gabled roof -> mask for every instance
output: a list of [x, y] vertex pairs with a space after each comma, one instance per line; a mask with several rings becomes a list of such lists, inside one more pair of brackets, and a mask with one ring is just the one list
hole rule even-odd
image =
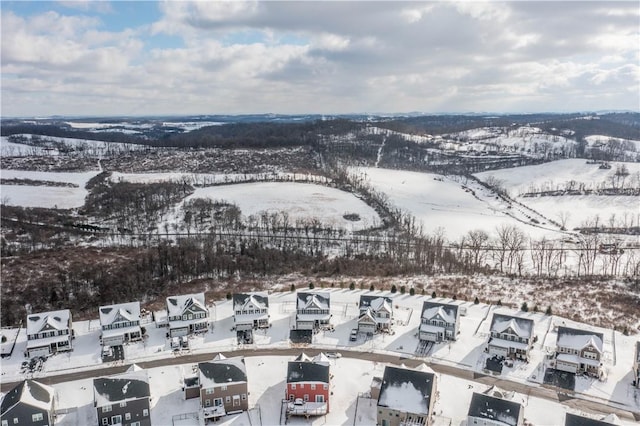
[[0, 415], [3, 415], [17, 404], [22, 403], [33, 407], [39, 409], [51, 411], [53, 407], [54, 389], [51, 387], [32, 380], [24, 380], [8, 392], [4, 397], [0, 406]]
[[614, 425], [614, 423], [610, 423], [603, 420], [598, 420], [570, 413], [566, 413], [565, 420], [565, 426], [607, 426]]
[[517, 426], [522, 408], [521, 404], [515, 402], [502, 399], [479, 393], [473, 393], [468, 413], [468, 417], [473, 417], [487, 419], [497, 422], [501, 422], [509, 426]]
[[392, 310], [392, 302], [391, 298], [387, 297], [372, 295], [360, 295], [359, 308], [361, 311], [370, 308], [374, 311], [378, 311], [383, 308], [391, 312]]
[[99, 308], [100, 320], [101, 325], [107, 325], [115, 322], [128, 321], [140, 321], [140, 302], [130, 302], [128, 303], [117, 304], [105, 306]]
[[556, 345], [559, 347], [565, 347], [577, 350], [581, 350], [588, 346], [592, 346], [601, 353], [603, 352], [603, 334], [591, 331], [572, 328], [563, 326], [558, 326]]
[[234, 383], [247, 382], [247, 377], [244, 357], [225, 358], [222, 354], [218, 354], [212, 361], [206, 362], [202, 362], [198, 364], [200, 382], [203, 388], [213, 387], [217, 385], [229, 384]]
[[518, 336], [524, 338], [531, 338], [532, 336], [534, 323], [532, 319], [523, 318], [519, 317], [502, 314], [498, 314], [494, 313], [491, 324], [490, 331], [493, 332], [502, 333], [509, 329], [510, 329]]
[[97, 407], [109, 405], [120, 402], [150, 397], [149, 379], [146, 371], [133, 364], [126, 372], [108, 377], [101, 377], [93, 380], [94, 392], [94, 399]]
[[289, 362], [287, 372], [287, 383], [314, 382], [329, 383], [329, 363], [322, 361], [317, 362], [313, 360], [308, 360], [308, 356], [302, 354], [295, 360]]
[[437, 315], [441, 317], [448, 323], [455, 323], [458, 316], [458, 307], [457, 305], [442, 303], [425, 301], [423, 304], [421, 318], [426, 319], [430, 319]]
[[269, 305], [267, 293], [263, 292], [255, 292], [251, 293], [233, 293], [233, 307], [234, 311], [240, 311], [247, 310], [249, 306], [253, 305], [260, 309], [267, 309]]
[[378, 406], [385, 407], [403, 412], [424, 415], [429, 415], [429, 409], [431, 400], [435, 392], [435, 375], [430, 372], [420, 371], [411, 369], [386, 366], [384, 373], [381, 388], [377, 403]]
[[64, 330], [69, 328], [69, 320], [71, 316], [70, 310], [63, 310], [39, 313], [28, 315], [27, 318], [26, 331], [28, 335], [36, 334], [42, 331], [49, 330]]
[[297, 309], [330, 309], [330, 293], [326, 292], [299, 292], [297, 295]]
[[169, 317], [174, 316], [181, 316], [189, 307], [193, 306], [197, 306], [202, 310], [206, 311], [205, 300], [204, 293], [201, 293], [173, 296], [168, 297], [166, 300], [167, 309]]
[[377, 322], [376, 321], [372, 315], [370, 306], [363, 312], [361, 314], [358, 319], [358, 323], [364, 322], [365, 323], [375, 324]]

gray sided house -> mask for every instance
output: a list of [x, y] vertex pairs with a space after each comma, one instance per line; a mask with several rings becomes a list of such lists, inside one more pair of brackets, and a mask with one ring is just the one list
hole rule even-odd
[[516, 359], [528, 361], [529, 356], [529, 352], [533, 344], [534, 321], [530, 319], [507, 315], [494, 313], [490, 328], [490, 336], [488, 342], [488, 351], [490, 355], [506, 358]]
[[424, 425], [430, 425], [437, 388], [436, 377], [434, 372], [387, 366], [384, 372], [377, 402], [377, 426]]
[[636, 342], [634, 362], [634, 368], [633, 366], [634, 374], [634, 378], [635, 386], [640, 389], [640, 341]]
[[24, 425], [49, 426], [54, 424], [53, 413], [54, 415], [54, 389], [50, 387], [32, 380], [25, 380], [9, 391], [4, 397], [0, 406], [0, 422], [2, 426]]
[[205, 304], [205, 298], [204, 293], [192, 294], [168, 297], [166, 300], [168, 325], [170, 338], [190, 335], [196, 333], [202, 333], [207, 331], [209, 324], [209, 312]]
[[60, 310], [58, 311], [46, 312], [28, 315], [26, 324], [27, 342], [27, 348], [26, 353], [28, 357], [32, 358], [40, 356], [47, 356], [60, 351], [67, 351], [72, 350], [72, 341], [73, 337], [71, 312], [68, 310]]
[[330, 310], [330, 293], [326, 292], [297, 292], [296, 319], [296, 329], [303, 330], [312, 330], [329, 326], [331, 317]]
[[368, 295], [360, 295], [359, 307], [358, 330], [365, 333], [372, 334], [380, 331], [388, 333], [391, 329], [391, 324], [393, 317], [393, 311], [392, 300], [388, 297]]
[[602, 374], [602, 362], [604, 335], [600, 333], [585, 330], [559, 326], [557, 330], [556, 351], [556, 369], [577, 374], [586, 374], [591, 376], [598, 377]]
[[243, 357], [226, 358], [222, 354], [218, 354], [212, 361], [199, 363], [200, 402], [204, 419], [216, 419], [226, 415], [248, 410], [248, 386], [245, 362]]
[[101, 340], [103, 346], [117, 346], [132, 341], [137, 341], [142, 339], [142, 333], [140, 323], [140, 302], [131, 302], [127, 303], [104, 306], [99, 308], [99, 315], [101, 327]]
[[599, 420], [570, 413], [566, 413], [564, 426], [612, 426], [616, 423], [611, 423], [604, 420]]
[[233, 293], [233, 300], [234, 320], [236, 331], [250, 330], [269, 327], [269, 302], [267, 293], [263, 292], [255, 292], [253, 293]]
[[116, 425], [131, 426], [151, 426], [150, 411], [150, 387], [147, 372], [134, 364], [125, 373], [106, 377], [97, 378], [93, 380], [94, 398], [98, 421], [98, 426]]
[[522, 426], [524, 423], [524, 410], [521, 404], [511, 401], [479, 393], [473, 393], [468, 413], [467, 425], [508, 426]]
[[455, 341], [459, 332], [460, 314], [458, 306], [453, 304], [424, 301], [422, 309], [421, 320], [419, 328], [419, 340], [431, 342], [441, 342], [447, 340]]

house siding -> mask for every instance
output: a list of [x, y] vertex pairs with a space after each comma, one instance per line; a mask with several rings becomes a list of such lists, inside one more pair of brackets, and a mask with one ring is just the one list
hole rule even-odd
[[[141, 426], [151, 426], [150, 413], [150, 406], [148, 398], [135, 399], [137, 400], [126, 401], [126, 407], [120, 407], [120, 401], [114, 401], [111, 407], [111, 411], [103, 412], [103, 407], [96, 407], [98, 418], [98, 426], [120, 424], [127, 426], [139, 421]], [[119, 415], [121, 416], [121, 423], [113, 423], [113, 417]], [[130, 413], [131, 417], [130, 420], [126, 420], [126, 413]], [[148, 409], [148, 415], [144, 416], [143, 410]], [[107, 419], [107, 423], [103, 423], [103, 419]]]
[[[47, 411], [33, 407], [22, 402], [19, 402], [0, 417], [0, 421], [7, 420], [9, 426], [14, 426], [14, 419], [18, 419], [18, 425], [48, 426], [54, 424], [51, 414]], [[39, 413], [43, 415], [43, 420], [34, 422], [32, 416]]]
[[[327, 406], [327, 414], [330, 410], [329, 389], [330, 387], [328, 383], [318, 382], [297, 382], [295, 383], [287, 383], [285, 398], [290, 401], [299, 398], [304, 400], [304, 396], [308, 394], [308, 402], [315, 402], [318, 395], [322, 395]], [[315, 389], [311, 389], [311, 385], [315, 385]]]
[[[206, 408], [214, 406], [214, 400], [218, 398], [222, 398], [224, 408], [226, 413], [238, 411], [248, 411], [248, 384], [244, 382], [227, 385], [227, 389], [223, 391], [222, 389], [222, 385], [200, 389], [200, 397], [201, 407]], [[236, 401], [239, 397], [239, 404], [234, 406], [234, 396], [237, 396]], [[207, 389], [213, 390], [213, 393], [207, 394]], [[230, 397], [229, 402], [227, 402], [227, 397]], [[243, 399], [242, 395], [246, 397]]]

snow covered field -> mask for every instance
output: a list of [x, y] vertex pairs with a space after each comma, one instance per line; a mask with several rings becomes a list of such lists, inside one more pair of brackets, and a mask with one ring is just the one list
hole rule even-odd
[[[508, 308], [443, 299], [434, 299], [466, 307], [466, 315], [461, 317], [461, 332], [456, 342], [437, 344], [426, 356], [416, 355], [417, 333], [422, 303], [431, 297], [375, 292], [392, 298], [395, 318], [394, 333], [377, 335], [368, 340], [362, 334], [355, 343], [349, 340], [350, 330], [356, 327], [359, 295], [372, 293], [358, 290], [323, 289], [330, 292], [332, 321], [336, 329], [314, 335], [313, 347], [329, 351], [345, 351], [345, 356], [332, 362], [332, 410], [326, 418], [313, 419], [312, 424], [353, 424], [370, 424], [375, 415], [375, 406], [359, 400], [357, 418], [354, 410], [358, 393], [367, 391], [373, 376], [382, 374], [383, 364], [346, 358], [347, 351], [399, 355], [413, 362], [422, 360], [433, 366], [450, 366], [484, 375], [483, 364], [487, 356], [484, 352], [491, 316], [496, 312], [522, 316], [535, 320], [534, 334], [539, 338], [534, 345], [529, 363], [517, 362], [510, 368], [506, 367], [498, 378], [539, 388], [544, 370], [544, 358], [555, 346], [554, 328], [558, 325], [577, 325], [568, 319], [531, 312], [524, 313]], [[242, 349], [290, 348], [288, 333], [294, 323], [295, 294], [290, 292], [270, 293], [269, 300], [272, 328], [255, 334], [255, 344], [239, 345], [232, 330], [232, 301], [222, 300], [209, 305], [214, 327], [204, 336], [190, 338], [190, 350], [182, 354], [211, 354]], [[631, 386], [632, 351], [638, 336], [625, 336], [619, 332], [577, 324], [604, 334], [604, 364], [607, 380], [603, 382], [585, 378], [577, 378], [576, 396], [615, 406], [630, 411], [640, 412], [640, 392]], [[250, 397], [250, 406], [260, 405], [262, 424], [279, 424], [279, 401], [283, 398], [287, 357], [261, 357], [247, 357]], [[99, 325], [97, 320], [73, 322], [76, 335], [73, 352], [49, 357], [41, 372], [27, 373], [34, 378], [117, 364], [100, 362]], [[178, 365], [149, 369], [153, 395], [152, 416], [155, 424], [165, 424], [170, 415], [197, 411], [197, 401], [184, 401], [181, 391], [181, 374]], [[458, 424], [463, 420], [473, 391], [483, 391], [487, 387], [481, 383], [439, 374], [439, 396], [435, 411], [441, 418], [442, 424], [448, 424], [447, 418]], [[59, 409], [79, 407], [60, 421], [64, 425], [92, 423], [95, 415], [92, 400], [91, 379], [57, 384]], [[125, 345], [126, 364], [174, 357], [165, 336], [166, 329], [156, 327], [149, 317], [142, 319], [148, 336], [143, 343]], [[516, 400], [524, 402], [526, 418], [536, 425], [561, 424], [568, 407], [556, 402], [516, 394]], [[26, 378], [20, 369], [26, 344], [26, 336], [23, 328], [19, 333], [13, 355], [2, 362], [2, 382], [11, 382]], [[248, 414], [226, 419], [223, 424], [249, 424]], [[294, 419], [293, 424], [308, 424], [302, 419]], [[252, 412], [254, 421], [258, 413]]]

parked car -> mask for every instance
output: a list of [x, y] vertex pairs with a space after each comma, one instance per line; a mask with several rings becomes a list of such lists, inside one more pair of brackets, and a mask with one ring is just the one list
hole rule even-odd
[[329, 358], [340, 358], [342, 357], [341, 353], [337, 352], [325, 352], [325, 355]]

